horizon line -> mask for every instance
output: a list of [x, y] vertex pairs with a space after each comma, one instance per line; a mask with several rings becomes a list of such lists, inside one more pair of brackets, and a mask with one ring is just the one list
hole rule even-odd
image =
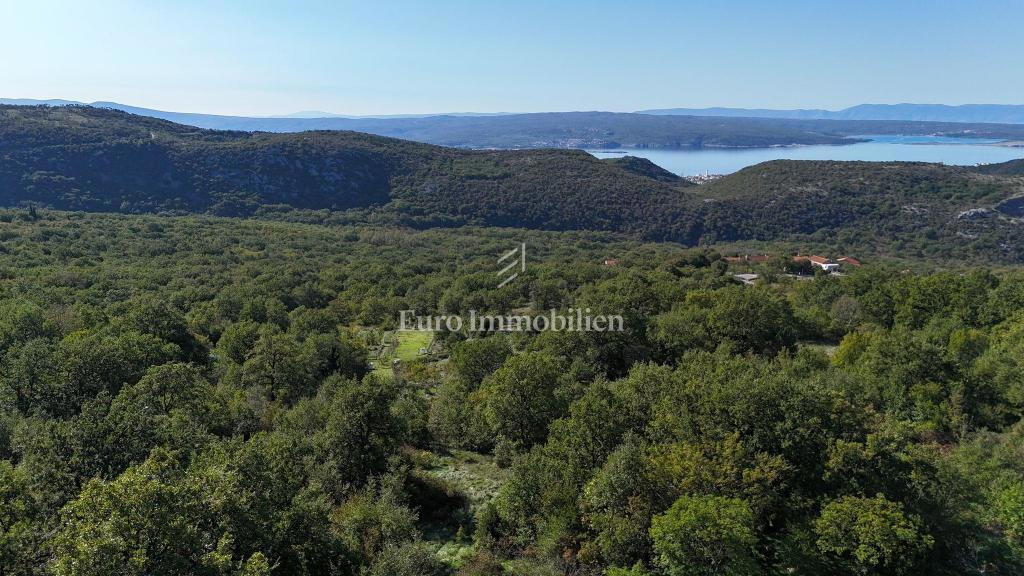
[[938, 102], [866, 102], [840, 108], [811, 107], [778, 108], [751, 106], [668, 106], [628, 110], [579, 109], [563, 110], [501, 111], [427, 112], [402, 112], [378, 114], [347, 114], [316, 110], [302, 110], [288, 113], [251, 115], [240, 113], [225, 113], [172, 110], [120, 102], [113, 100], [96, 100], [91, 102], [62, 98], [12, 98], [0, 97], [0, 103], [11, 105], [81, 105], [99, 108], [117, 106], [164, 113], [237, 118], [306, 120], [335, 118], [344, 119], [380, 119], [417, 118], [441, 116], [493, 116], [562, 113], [595, 113], [638, 114], [674, 110], [710, 111], [715, 110], [789, 112], [817, 112], [838, 113], [863, 106], [932, 106], [950, 108], [959, 108], [979, 106], [998, 107], [1024, 107], [1024, 103], [1018, 104], [970, 102], [957, 104], [950, 104]]

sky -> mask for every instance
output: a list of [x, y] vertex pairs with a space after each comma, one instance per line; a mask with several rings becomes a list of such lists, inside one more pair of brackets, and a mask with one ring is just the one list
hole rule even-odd
[[274, 115], [310, 110], [356, 115], [457, 112], [622, 111], [672, 107], [842, 108], [861, 103], [1024, 103], [1024, 48], [1019, 29], [1024, 19], [1024, 1], [781, 0], [777, 1], [534, 0], [320, 1], [48, 1], [0, 0], [0, 97], [109, 101], [164, 110], [236, 115]]

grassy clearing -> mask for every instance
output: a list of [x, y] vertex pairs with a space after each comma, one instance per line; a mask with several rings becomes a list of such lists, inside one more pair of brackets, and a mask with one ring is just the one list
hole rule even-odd
[[424, 331], [400, 331], [395, 333], [398, 343], [393, 356], [404, 362], [414, 360], [421, 356], [420, 349], [429, 350], [431, 344], [433, 339], [433, 333]]
[[494, 498], [507, 478], [507, 471], [498, 467], [491, 456], [463, 450], [452, 450], [450, 455], [435, 455], [432, 468], [427, 472], [443, 480], [463, 494], [474, 508], [489, 501]]
[[[444, 499], [456, 499], [448, 502], [460, 502], [458, 510], [453, 510], [442, 517], [422, 518], [419, 527], [425, 541], [435, 544], [437, 557], [452, 568], [459, 568], [474, 552], [475, 548], [472, 542], [475, 514], [480, 506], [492, 500], [498, 493], [507, 476], [507, 471], [499, 468], [490, 456], [468, 451], [456, 450], [443, 454], [420, 449], [411, 449], [405, 453], [415, 465], [414, 475], [427, 480], [434, 490], [442, 489]], [[441, 499], [443, 495], [439, 494], [434, 499]]]
[[507, 561], [503, 563], [503, 567], [507, 575], [512, 576], [563, 576], [566, 572], [562, 569], [558, 567], [550, 560], [546, 559], [526, 558], [525, 557]]
[[425, 356], [420, 354], [420, 349], [429, 350], [433, 341], [433, 333], [424, 331], [397, 331], [393, 332], [386, 332], [383, 337], [384, 350], [375, 360], [375, 368], [372, 373], [389, 379], [392, 375], [392, 364], [395, 359], [405, 362], [409, 362]]
[[838, 343], [824, 342], [802, 342], [798, 344], [800, 347], [807, 348], [824, 353], [830, 357], [834, 355], [838, 348]]

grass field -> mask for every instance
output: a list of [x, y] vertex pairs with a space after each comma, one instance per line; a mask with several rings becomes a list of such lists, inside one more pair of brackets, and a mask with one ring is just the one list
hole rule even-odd
[[376, 367], [373, 373], [385, 376], [390, 376], [392, 372], [392, 363], [395, 358], [403, 362], [409, 362], [421, 357], [420, 348], [429, 349], [433, 339], [433, 333], [426, 331], [397, 331], [389, 334], [390, 338], [397, 341], [394, 351], [382, 355], [376, 361]]
[[400, 331], [395, 333], [398, 343], [394, 357], [404, 362], [414, 360], [420, 356], [419, 349], [429, 349], [433, 339], [433, 332], [421, 331]]

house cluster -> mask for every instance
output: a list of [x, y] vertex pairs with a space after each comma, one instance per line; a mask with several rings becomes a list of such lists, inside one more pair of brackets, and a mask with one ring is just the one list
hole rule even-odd
[[[832, 271], [844, 266], [860, 267], [863, 264], [855, 258], [848, 256], [842, 256], [832, 260], [826, 257], [817, 255], [797, 255], [791, 259], [795, 262], [801, 262], [806, 261], [827, 271]], [[755, 263], [763, 263], [768, 261], [769, 257], [767, 254], [744, 254], [740, 255], [723, 256], [723, 260], [732, 263], [748, 262]]]
[[[797, 255], [792, 257], [792, 262], [806, 262], [827, 272], [837, 272], [843, 268], [851, 267], [856, 268], [861, 267], [862, 263], [856, 258], [849, 256], [841, 256], [833, 260], [824, 256], [816, 255]], [[735, 255], [723, 256], [723, 260], [729, 263], [766, 263], [770, 257], [766, 254], [739, 254]]]
[[860, 261], [850, 256], [842, 256], [834, 260], [818, 255], [811, 255], [809, 256], [795, 256], [792, 261], [796, 262], [807, 261], [827, 272], [837, 272], [842, 266], [859, 267], [862, 265]]
[[[840, 270], [845, 267], [858, 268], [863, 264], [855, 258], [848, 256], [841, 256], [834, 260], [818, 255], [798, 255], [791, 258], [793, 263], [807, 262], [813, 267], [817, 267], [826, 272], [836, 275], [841, 275]], [[768, 255], [745, 255], [724, 256], [723, 260], [732, 263], [763, 263], [769, 260]], [[745, 273], [741, 274], [733, 274], [733, 279], [743, 284], [753, 285], [759, 280], [759, 274], [753, 273]], [[782, 275], [798, 279], [808, 279], [812, 277], [798, 273], [787, 273]]]

